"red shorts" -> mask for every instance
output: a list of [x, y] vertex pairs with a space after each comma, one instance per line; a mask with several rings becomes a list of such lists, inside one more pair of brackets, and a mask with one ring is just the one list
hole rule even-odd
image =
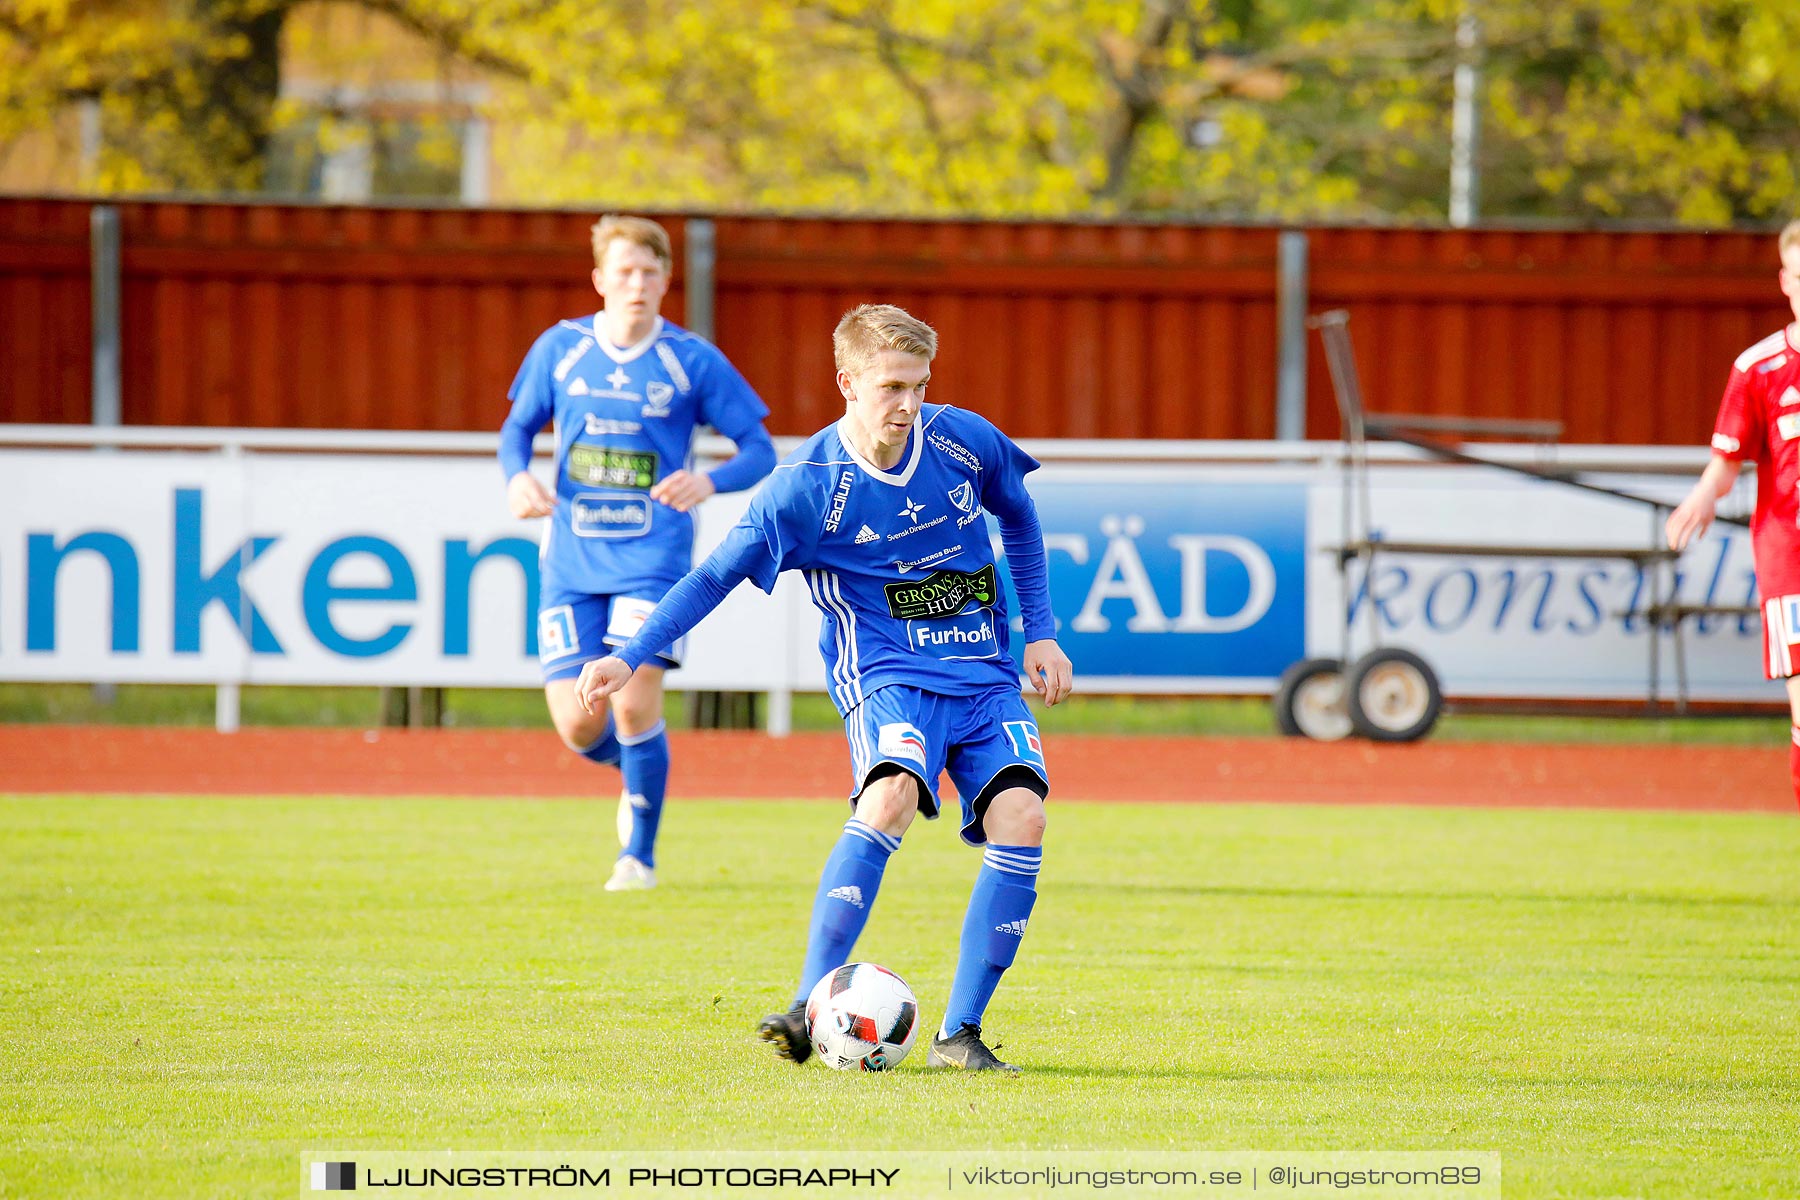
[[1765, 657], [1764, 661], [1765, 675], [1771, 680], [1787, 678], [1796, 674], [1796, 662], [1800, 657], [1800, 593], [1766, 598], [1762, 602]]

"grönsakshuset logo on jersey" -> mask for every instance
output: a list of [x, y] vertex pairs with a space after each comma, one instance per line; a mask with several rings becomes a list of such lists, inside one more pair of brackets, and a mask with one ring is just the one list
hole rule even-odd
[[999, 597], [995, 568], [990, 564], [973, 573], [953, 570], [941, 570], [916, 581], [892, 583], [883, 586], [890, 614], [897, 619], [916, 620], [957, 615], [972, 599], [984, 607], [993, 605]]

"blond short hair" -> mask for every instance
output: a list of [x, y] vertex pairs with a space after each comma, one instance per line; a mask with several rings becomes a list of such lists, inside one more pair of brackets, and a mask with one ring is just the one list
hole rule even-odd
[[936, 355], [938, 342], [935, 329], [896, 306], [862, 304], [848, 311], [841, 319], [833, 333], [833, 347], [836, 366], [841, 371], [853, 375], [870, 365], [882, 350], [896, 350], [931, 361]]
[[1800, 244], [1800, 219], [1790, 221], [1783, 229], [1778, 236], [1778, 254], [1785, 255], [1790, 248]]
[[605, 214], [591, 228], [592, 248], [596, 266], [600, 266], [609, 245], [616, 240], [623, 240], [650, 250], [659, 261], [667, 274], [672, 274], [673, 268], [672, 246], [668, 233], [659, 223], [644, 218], [615, 214]]

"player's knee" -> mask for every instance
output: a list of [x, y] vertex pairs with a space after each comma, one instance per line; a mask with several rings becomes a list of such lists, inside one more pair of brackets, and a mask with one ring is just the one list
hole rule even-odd
[[888, 835], [898, 837], [903, 835], [918, 812], [919, 802], [918, 782], [910, 773], [899, 770], [877, 776], [867, 783], [857, 800], [856, 815], [863, 823]]
[[983, 822], [989, 841], [1005, 845], [1037, 846], [1042, 844], [1047, 825], [1047, 816], [1042, 798], [1026, 788], [1010, 788], [998, 794], [990, 803]]
[[653, 694], [642, 692], [630, 694], [622, 692], [614, 696], [612, 709], [618, 731], [622, 736], [629, 737], [649, 732], [663, 719], [662, 695], [659, 690]]

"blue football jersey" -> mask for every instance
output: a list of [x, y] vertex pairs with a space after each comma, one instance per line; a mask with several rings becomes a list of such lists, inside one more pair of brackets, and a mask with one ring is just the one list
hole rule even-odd
[[[763, 591], [771, 591], [780, 570], [801, 569], [823, 618], [819, 643], [838, 711], [846, 714], [879, 687], [898, 683], [942, 694], [965, 695], [999, 684], [1018, 686], [1020, 677], [1011, 655], [1010, 617], [984, 511], [992, 511], [1004, 528], [1037, 520], [1023, 477], [1040, 465], [983, 417], [948, 405], [924, 404], [898, 466], [886, 472], [855, 453], [835, 424], [815, 435], [777, 466], [721, 549]], [[1026, 640], [1055, 636], [1046, 596], [1036, 613], [1027, 608]]]
[[695, 427], [706, 424], [736, 442], [759, 426], [770, 410], [721, 352], [704, 339], [659, 317], [651, 335], [628, 349], [613, 346], [598, 328], [597, 316], [562, 321], [541, 335], [526, 356], [509, 393], [513, 406], [506, 423], [534, 432], [553, 419], [556, 444], [556, 507], [546, 526], [540, 551], [543, 588], [616, 595], [652, 587], [667, 587], [692, 565], [693, 517], [651, 500], [648, 490], [663, 477], [689, 466]]

